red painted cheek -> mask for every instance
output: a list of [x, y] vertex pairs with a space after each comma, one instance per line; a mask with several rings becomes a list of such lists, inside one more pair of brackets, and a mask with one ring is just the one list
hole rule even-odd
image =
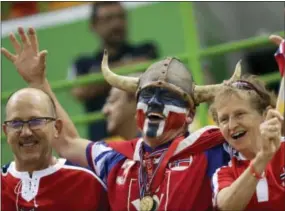
[[[180, 129], [186, 122], [186, 114], [177, 113], [173, 112], [170, 112], [167, 118], [165, 123], [164, 132], [166, 132], [170, 130], [176, 129]], [[137, 112], [137, 124], [138, 128], [142, 130], [144, 125], [145, 119], [146, 118], [145, 114], [142, 109], [138, 109]]]
[[145, 114], [142, 109], [138, 109], [136, 113], [137, 113], [137, 124], [138, 128], [142, 130], [144, 125], [145, 118]]
[[180, 113], [170, 112], [167, 119], [166, 120], [165, 129], [164, 127], [164, 132], [166, 132], [170, 130], [177, 129], [179, 129], [185, 124], [186, 120], [186, 114]]

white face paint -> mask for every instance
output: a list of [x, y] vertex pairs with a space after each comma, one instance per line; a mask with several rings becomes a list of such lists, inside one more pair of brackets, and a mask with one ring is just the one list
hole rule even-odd
[[177, 128], [177, 126], [181, 126], [180, 122], [184, 123], [186, 119], [187, 114], [187, 110], [188, 109], [179, 107], [172, 105], [164, 105], [164, 110], [163, 108], [162, 114], [163, 118], [160, 118], [155, 120], [151, 119], [151, 114], [149, 118], [147, 114], [148, 106], [148, 105], [144, 103], [139, 102], [137, 106], [137, 111], [138, 115], [140, 115], [139, 119], [144, 119], [141, 125], [143, 125], [142, 129], [143, 133], [144, 134], [149, 137], [156, 137], [160, 136], [165, 132], [171, 129]]

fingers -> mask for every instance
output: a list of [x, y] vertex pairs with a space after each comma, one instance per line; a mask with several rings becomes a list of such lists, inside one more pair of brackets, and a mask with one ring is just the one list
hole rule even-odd
[[281, 136], [280, 131], [268, 132], [270, 131], [263, 131], [262, 133], [261, 131], [262, 139], [262, 145], [261, 145], [264, 151], [265, 151], [269, 150], [269, 146], [273, 143], [276, 147], [277, 149], [280, 144], [280, 140]]
[[280, 142], [281, 132], [281, 124], [278, 118], [275, 117], [275, 118], [269, 120], [265, 122], [260, 125], [260, 129], [261, 135], [264, 139], [269, 141], [270, 140], [275, 142], [275, 144], [278, 144]]
[[16, 53], [17, 54], [19, 54], [21, 51], [21, 46], [17, 39], [16, 38], [14, 34], [15, 33], [10, 33], [9, 36], [9, 38], [13, 46]]
[[278, 131], [276, 132], [281, 133], [281, 123], [278, 118], [275, 118], [271, 119], [265, 122], [260, 125], [260, 129], [262, 133], [273, 132]]
[[275, 132], [271, 133], [268, 137], [268, 139], [270, 143], [269, 144], [274, 148], [272, 148], [275, 153], [279, 148], [281, 144], [281, 136], [280, 132]]
[[274, 133], [276, 132], [281, 134], [281, 123], [279, 119], [275, 117], [276, 118], [273, 118], [264, 122], [260, 125], [260, 131], [262, 136], [266, 135], [267, 134]]
[[279, 130], [271, 131], [267, 131], [269, 130], [265, 131], [262, 133], [262, 135], [263, 137], [269, 140], [276, 139], [276, 138], [280, 140], [280, 134], [281, 136], [280, 130], [278, 131]]
[[268, 125], [267, 131], [268, 130], [270, 132], [276, 132], [277, 130], [277, 132], [281, 130], [281, 126], [279, 125]]
[[36, 32], [34, 28], [30, 27], [28, 30], [28, 36], [31, 43], [31, 45], [34, 50], [34, 51], [38, 52], [39, 46], [38, 47], [38, 42]]
[[269, 120], [273, 118], [275, 118], [279, 119], [280, 122], [284, 121], [284, 118], [278, 110], [274, 109], [269, 109], [266, 115], [266, 116], [265, 120]]
[[14, 63], [15, 59], [16, 61], [16, 56], [10, 53], [7, 49], [3, 48], [1, 48], [1, 53], [3, 53], [5, 57], [9, 60]]
[[273, 156], [278, 149], [280, 148], [281, 128], [280, 113], [274, 109], [270, 109], [267, 114], [268, 120], [264, 121], [260, 126], [260, 131], [262, 139], [261, 140], [262, 151], [268, 154]]
[[30, 41], [25, 32], [23, 28], [24, 27], [18, 27], [18, 32], [20, 36], [21, 40], [23, 44], [24, 49], [25, 48], [30, 46], [31, 45]]
[[276, 117], [273, 118], [264, 122], [266, 126], [267, 125], [280, 125], [281, 124], [280, 120]]
[[269, 38], [269, 40], [279, 46], [283, 39], [283, 38], [277, 35], [270, 35]]
[[39, 54], [40, 60], [40, 64], [44, 65], [45, 68], [46, 63], [46, 59], [47, 51], [45, 50], [41, 51]]

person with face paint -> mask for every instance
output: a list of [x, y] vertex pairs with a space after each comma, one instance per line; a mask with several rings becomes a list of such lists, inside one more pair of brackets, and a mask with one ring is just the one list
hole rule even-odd
[[[141, 210], [145, 211], [158, 210], [198, 210], [204, 211], [212, 209], [212, 195], [210, 179], [216, 169], [227, 163], [229, 159], [223, 148], [224, 139], [217, 127], [207, 126], [189, 135], [187, 128], [194, 116], [196, 107], [199, 103], [211, 101], [216, 93], [222, 86], [221, 84], [205, 86], [194, 85], [191, 73], [182, 62], [175, 58], [168, 58], [157, 62], [150, 66], [139, 78], [115, 75], [108, 67], [108, 55], [105, 51], [102, 63], [102, 71], [106, 81], [113, 86], [128, 92], [137, 94], [137, 125], [142, 133], [142, 137], [130, 141], [112, 142], [107, 144], [103, 142], [94, 143], [79, 136], [71, 120], [57, 100], [45, 76], [45, 61], [46, 55], [45, 51], [38, 52], [32, 48], [36, 40], [29, 40], [24, 33], [20, 33], [24, 48], [18, 51], [17, 55], [13, 55], [5, 49], [1, 49], [5, 56], [13, 62], [16, 57], [19, 61], [14, 63], [18, 72], [29, 85], [43, 90], [50, 95], [56, 104], [57, 114], [63, 121], [63, 128], [60, 139], [50, 141], [55, 150], [62, 156], [73, 162], [90, 168], [101, 178], [108, 188], [108, 194], [111, 210]], [[229, 81], [236, 80], [240, 75], [240, 64], [238, 63], [235, 73]], [[16, 40], [11, 40], [14, 47], [20, 45]], [[30, 28], [29, 33], [35, 33], [34, 29]]]

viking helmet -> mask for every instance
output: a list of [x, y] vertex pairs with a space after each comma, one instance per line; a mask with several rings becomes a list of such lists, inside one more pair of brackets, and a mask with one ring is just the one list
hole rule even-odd
[[[190, 72], [186, 66], [179, 60], [173, 57], [169, 57], [163, 60], [157, 62], [151, 65], [139, 78], [135, 77], [120, 76], [114, 73], [109, 69], [108, 62], [108, 55], [105, 49], [101, 68], [104, 77], [109, 84], [122, 90], [133, 93], [139, 93], [143, 89], [150, 86], [163, 87], [167, 88], [179, 94], [186, 100], [190, 103], [191, 107], [193, 108], [197, 105], [203, 102], [207, 102], [212, 101], [216, 92], [220, 89], [223, 84], [207, 85], [199, 86], [194, 84], [192, 76]], [[229, 81], [239, 80], [241, 73], [241, 66], [239, 61], [236, 66], [235, 71], [233, 75], [229, 80]]]

